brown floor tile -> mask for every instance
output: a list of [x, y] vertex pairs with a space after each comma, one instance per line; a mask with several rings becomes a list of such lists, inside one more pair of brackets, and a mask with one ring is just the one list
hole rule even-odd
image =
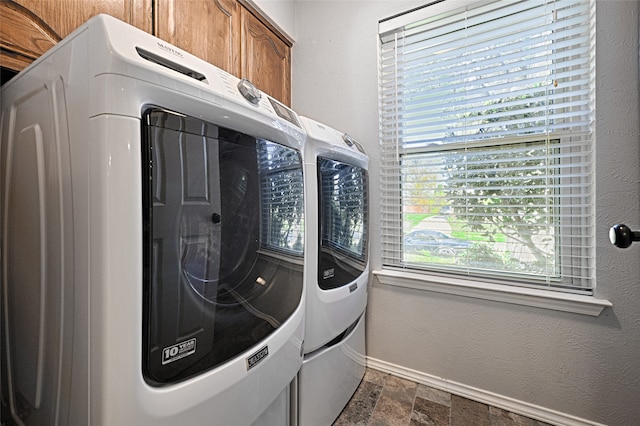
[[393, 399], [407, 402], [412, 406], [417, 390], [417, 383], [404, 379], [395, 376], [389, 375], [386, 379], [383, 389], [382, 396], [386, 396]]
[[550, 426], [552, 425], [533, 419], [503, 410], [496, 407], [489, 407], [491, 426]]
[[385, 390], [383, 389], [369, 421], [368, 425], [373, 426], [405, 426], [409, 424], [411, 418], [412, 406], [412, 400], [411, 402], [401, 399], [396, 399], [388, 395], [385, 395]]
[[363, 380], [371, 382], [379, 385], [384, 386], [386, 378], [390, 375], [389, 374], [376, 370], [369, 368], [365, 369], [365, 374]]
[[412, 410], [417, 388], [417, 383], [391, 375], [386, 377], [382, 392], [375, 407], [369, 422], [370, 426], [407, 426], [410, 422]]
[[382, 391], [383, 387], [374, 383], [363, 380], [359, 386], [348, 404], [333, 425], [338, 426], [366, 425], [373, 411]]
[[430, 426], [449, 426], [450, 422], [450, 407], [416, 396], [411, 417], [411, 426], [418, 426], [427, 425]]
[[451, 400], [451, 426], [490, 426], [489, 408], [487, 405], [461, 397], [456, 395], [452, 395]]
[[551, 425], [475, 401], [452, 394], [372, 369], [367, 369], [363, 380], [348, 404], [333, 425], [336, 426], [531, 426], [551, 426]]
[[416, 394], [418, 397], [440, 404], [450, 407], [451, 405], [451, 394], [447, 392], [432, 388], [422, 384], [418, 384]]

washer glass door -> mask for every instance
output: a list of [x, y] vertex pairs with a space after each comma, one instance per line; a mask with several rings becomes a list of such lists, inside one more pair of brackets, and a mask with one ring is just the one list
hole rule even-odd
[[300, 303], [303, 285], [303, 199], [302, 164], [299, 152], [288, 147], [155, 107], [144, 112], [143, 123], [144, 318], [143, 331], [143, 374], [150, 385], [161, 385], [181, 381], [229, 361], [269, 336], [293, 313]]
[[363, 168], [335, 160], [319, 157], [317, 166], [318, 172], [318, 198], [320, 218], [318, 272], [317, 280], [321, 289], [328, 290], [344, 286], [354, 281], [365, 269], [367, 258], [368, 201], [367, 194], [367, 171]]

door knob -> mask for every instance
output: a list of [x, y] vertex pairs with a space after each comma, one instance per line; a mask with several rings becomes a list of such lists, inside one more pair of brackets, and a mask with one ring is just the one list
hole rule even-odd
[[633, 231], [627, 226], [623, 224], [616, 224], [610, 228], [609, 236], [611, 243], [617, 247], [622, 248], [626, 248], [630, 246], [634, 241], [640, 241], [640, 231]]

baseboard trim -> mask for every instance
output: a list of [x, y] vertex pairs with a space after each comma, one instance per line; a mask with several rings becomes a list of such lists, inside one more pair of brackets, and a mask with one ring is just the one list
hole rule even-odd
[[555, 425], [572, 426], [606, 426], [601, 423], [597, 423], [574, 416], [497, 394], [434, 376], [374, 358], [367, 357], [367, 367], [416, 382], [453, 394], [470, 399], [528, 417]]

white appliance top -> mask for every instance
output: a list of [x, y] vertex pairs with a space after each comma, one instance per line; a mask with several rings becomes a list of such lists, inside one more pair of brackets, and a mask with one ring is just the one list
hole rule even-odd
[[[31, 69], [71, 44], [73, 48], [70, 53], [65, 52], [70, 68], [88, 67], [91, 76], [95, 78], [119, 76], [146, 82], [150, 84], [201, 99], [207, 103], [233, 110], [243, 111], [250, 116], [253, 110], [270, 119], [265, 121], [271, 126], [286, 133], [301, 145], [305, 136], [297, 114], [285, 105], [262, 92], [247, 80], [242, 80], [207, 62], [156, 37], [106, 14], [100, 14], [92, 18], [26, 68]], [[127, 97], [118, 97], [118, 91], [132, 91], [131, 87], [119, 86], [110, 91], [100, 91], [91, 94], [94, 101], [89, 114], [93, 116], [103, 113], [133, 114], [126, 108], [131, 108], [132, 103]], [[20, 74], [3, 86], [9, 87]]]
[[342, 159], [368, 169], [368, 157], [362, 145], [346, 133], [341, 132], [325, 124], [319, 122], [307, 117], [300, 116], [299, 120], [307, 134], [307, 139], [303, 151], [305, 151], [305, 162], [314, 162], [316, 155], [325, 156], [339, 160]]

